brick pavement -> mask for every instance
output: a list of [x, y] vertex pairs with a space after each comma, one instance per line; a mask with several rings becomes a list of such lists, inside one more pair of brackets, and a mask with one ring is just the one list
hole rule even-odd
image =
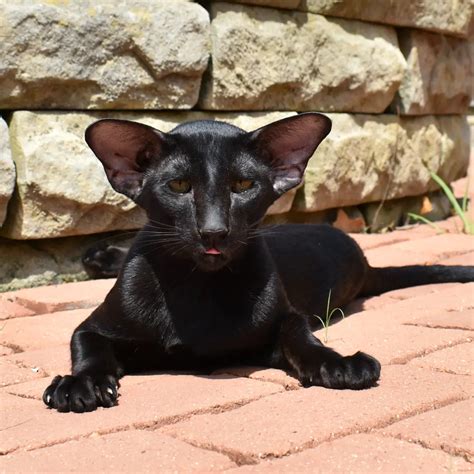
[[[133, 376], [123, 378], [118, 407], [84, 414], [61, 414], [46, 408], [41, 401], [41, 394], [53, 375], [67, 373], [69, 362], [68, 343], [72, 330], [101, 301], [113, 281], [75, 283], [0, 294], [0, 402], [2, 409], [0, 432], [0, 469], [4, 472], [50, 471], [151, 472], [187, 471], [298, 472], [433, 472], [474, 470], [473, 378], [474, 356], [474, 284], [443, 284], [399, 290], [352, 303], [345, 319], [328, 328], [328, 344], [346, 355], [362, 349], [382, 361], [382, 377], [378, 386], [366, 391], [332, 391], [317, 387], [303, 389], [292, 375], [278, 370], [255, 367], [223, 368], [209, 376], [173, 373]], [[456, 218], [440, 224], [450, 232], [438, 236], [432, 228], [425, 226], [379, 235], [354, 236], [366, 250], [370, 262], [376, 265], [396, 265], [408, 263], [433, 263], [474, 264], [474, 238], [456, 233]]]

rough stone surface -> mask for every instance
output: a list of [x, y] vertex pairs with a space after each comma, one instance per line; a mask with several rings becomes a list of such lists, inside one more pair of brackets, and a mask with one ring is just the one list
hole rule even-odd
[[[70, 360], [70, 348], [69, 344], [64, 344], [60, 345], [56, 345], [43, 349], [29, 350], [25, 352], [14, 353], [0, 359], [15, 365], [20, 368], [33, 374], [42, 374], [41, 377], [52, 377], [58, 374], [66, 374], [70, 372], [71, 365]], [[13, 386], [11, 385], [7, 392], [14, 392]], [[36, 394], [38, 398], [42, 394], [39, 390]], [[4, 373], [4, 376], [8, 376], [8, 373]], [[30, 379], [35, 378], [31, 374]]]
[[131, 0], [124, 9], [112, 2], [64, 2], [61, 7], [61, 2], [0, 2], [0, 38], [0, 108], [94, 109], [115, 108], [192, 108], [197, 101], [202, 74], [207, 65], [209, 52], [209, 15], [201, 6], [188, 2], [157, 1], [152, 4], [142, 0]]
[[341, 111], [380, 113], [389, 105], [403, 76], [406, 63], [398, 47], [395, 30], [390, 27], [323, 17], [318, 15], [222, 3], [216, 3], [211, 6], [212, 65], [204, 80], [200, 104], [204, 109], [245, 110], [298, 110]]
[[31, 310], [36, 314], [41, 314], [67, 310], [94, 307], [101, 303], [114, 284], [115, 279], [104, 279], [100, 280], [95, 280], [93, 285], [89, 282], [82, 282], [66, 283], [61, 286], [61, 292], [58, 291], [60, 285], [53, 285], [43, 288], [35, 288], [19, 290], [11, 293], [6, 293], [1, 296], [21, 305]]
[[[391, 260], [393, 254], [400, 256], [396, 263], [391, 265], [399, 266], [410, 263], [409, 262], [421, 264], [433, 264], [446, 257], [458, 254], [466, 254], [471, 250], [474, 243], [473, 236], [462, 234], [442, 234], [430, 237], [419, 241], [415, 240], [396, 243], [386, 252], [381, 248], [370, 249], [365, 253], [371, 266], [386, 266]], [[437, 251], [441, 247], [446, 249], [444, 254]], [[449, 242], [449, 247], [443, 244]]]
[[467, 37], [472, 16], [472, 2], [468, 0], [443, 0], [439, 1], [423, 0], [325, 0], [301, 0], [300, 8], [304, 10], [327, 15], [358, 19], [366, 21], [418, 28]]
[[[269, 396], [228, 412], [203, 416], [195, 416], [189, 420], [165, 427], [162, 431], [194, 444], [211, 446], [215, 449], [228, 452], [240, 452], [243, 456], [254, 459], [263, 458], [273, 455], [278, 457], [317, 445], [336, 436], [380, 426], [430, 408], [435, 400], [451, 401], [457, 397], [466, 397], [472, 387], [465, 387], [463, 376], [439, 373], [432, 374], [421, 369], [414, 370], [405, 366], [384, 367], [380, 386], [364, 391], [356, 391], [344, 390], [337, 392], [337, 405], [334, 398], [334, 391], [316, 387], [285, 392]], [[425, 388], [421, 391], [416, 388], [420, 385]]]
[[466, 309], [460, 313], [450, 314], [451, 317], [447, 318], [445, 314], [441, 311], [434, 311], [423, 315], [413, 320], [411, 324], [439, 329], [441, 328], [446, 329], [462, 329], [474, 331], [474, 306], [470, 309]]
[[6, 319], [25, 316], [30, 316], [36, 313], [22, 305], [17, 303], [13, 297], [0, 294], [0, 319]]
[[7, 211], [7, 207], [15, 186], [15, 168], [11, 154], [9, 134], [7, 125], [0, 115], [0, 227], [1, 227], [6, 217]]
[[449, 347], [445, 349], [431, 353], [423, 357], [415, 359], [410, 363], [422, 367], [430, 368], [441, 371], [463, 375], [474, 375], [474, 345], [472, 342], [465, 344], [459, 344], [453, 347]]
[[292, 210], [309, 212], [367, 202], [399, 198], [407, 196], [416, 196], [436, 189], [435, 183], [431, 180], [430, 171], [434, 171], [446, 181], [450, 182], [464, 175], [469, 163], [469, 127], [465, 118], [458, 116], [450, 116], [398, 117], [394, 115], [370, 115], [328, 114], [333, 122], [332, 130], [328, 137], [323, 141], [309, 162], [305, 177], [305, 185], [297, 193]]
[[18, 364], [16, 364], [5, 357], [0, 357], [0, 387], [4, 387], [15, 384], [24, 382], [38, 378], [44, 377], [47, 375], [44, 371], [37, 367], [28, 367]]
[[471, 99], [474, 76], [470, 46], [468, 41], [426, 32], [411, 30], [400, 30], [398, 37], [400, 47], [407, 61], [407, 68], [391, 108], [396, 113], [413, 115], [434, 114], [459, 114], [466, 113]]
[[[55, 444], [64, 440], [98, 433], [105, 433], [122, 429], [153, 427], [198, 413], [238, 406], [260, 398], [274, 394], [284, 389], [276, 384], [226, 376], [202, 377], [183, 374], [155, 374], [140, 383], [128, 383], [134, 377], [125, 377], [121, 382], [119, 406], [111, 409], [101, 409], [94, 412], [81, 414], [79, 420], [77, 415], [52, 411], [47, 409], [41, 400], [22, 398], [5, 393], [0, 393], [0, 404], [11, 409], [0, 418], [0, 427], [5, 431], [0, 438], [0, 453], [5, 453], [20, 447], [29, 448]], [[45, 378], [39, 394], [43, 392], [50, 380]]]
[[471, 399], [463, 401], [404, 420], [394, 424], [387, 428], [381, 430], [383, 433], [416, 442], [431, 449], [442, 449], [445, 451], [468, 458], [471, 462], [474, 461], [474, 434], [472, 430], [465, 432], [458, 428], [466, 424], [472, 428], [474, 420], [474, 401], [471, 397]]
[[63, 311], [54, 313], [54, 316], [50, 314], [39, 315], [34, 317], [8, 319], [2, 323], [3, 325], [0, 335], [0, 343], [7, 346], [14, 347], [19, 351], [43, 349], [57, 345], [64, 344], [68, 342], [75, 328], [91, 314], [92, 309], [76, 309], [78, 310]]
[[456, 458], [440, 451], [436, 452], [405, 441], [397, 440], [371, 434], [359, 434], [345, 437], [341, 439], [326, 442], [316, 448], [307, 450], [281, 459], [270, 460], [254, 465], [245, 466], [235, 469], [231, 469], [228, 473], [281, 473], [285, 472], [302, 473], [337, 473], [341, 472], [360, 473], [372, 473], [376, 472], [395, 473], [403, 473], [424, 472], [428, 474], [452, 470], [457, 471], [470, 470], [471, 465], [462, 458]]
[[219, 369], [212, 374], [228, 374], [240, 377], [247, 377], [251, 379], [274, 383], [282, 385], [287, 390], [292, 390], [299, 389], [301, 385], [295, 376], [278, 369], [271, 368], [255, 367], [241, 366], [243, 367], [230, 367], [223, 369]]
[[[25, 452], [15, 456], [6, 456], [2, 461], [4, 472], [115, 472], [137, 472], [138, 465], [141, 472], [197, 472], [224, 471], [236, 465], [222, 454], [200, 449], [156, 432], [139, 430], [131, 430], [126, 432], [112, 433], [99, 438], [87, 438], [33, 451]], [[83, 455], [84, 451], [88, 453], [87, 457]]]
[[388, 230], [392, 230], [397, 227], [418, 222], [423, 219], [426, 219], [433, 223], [435, 229], [437, 225], [434, 222], [451, 216], [453, 212], [452, 205], [444, 192], [440, 190], [423, 195], [406, 197], [398, 199], [376, 202], [366, 203], [359, 206], [370, 232], [383, 232]]
[[[108, 182], [101, 164], [87, 146], [83, 138], [85, 128], [94, 121], [106, 117], [140, 121], [166, 132], [184, 121], [202, 119], [220, 119], [249, 130], [258, 128], [270, 122], [291, 115], [287, 113], [225, 114], [187, 113], [158, 113], [152, 114], [109, 112], [69, 113], [20, 111], [14, 113], [10, 126], [11, 130], [13, 158], [17, 167], [17, 189], [10, 205], [11, 212], [1, 232], [3, 236], [14, 239], [36, 239], [95, 233], [119, 229], [137, 229], [145, 222], [144, 212], [135, 206], [133, 202], [124, 196], [115, 192]], [[283, 197], [279, 204], [275, 204], [273, 212], [284, 212], [291, 204], [294, 193]]]
[[70, 237], [59, 239], [48, 239], [36, 241], [17, 241], [0, 238], [0, 292], [15, 290], [20, 288], [72, 281], [83, 280], [87, 277], [81, 262], [82, 255], [85, 250], [103, 237], [102, 233], [99, 237], [88, 236], [82, 237]]
[[253, 5], [258, 6], [263, 6], [277, 8], [296, 9], [299, 5], [301, 0], [227, 0], [227, 3], [240, 3]]

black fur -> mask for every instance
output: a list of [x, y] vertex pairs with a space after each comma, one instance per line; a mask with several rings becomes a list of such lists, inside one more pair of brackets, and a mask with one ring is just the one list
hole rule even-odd
[[[357, 244], [343, 233], [328, 226], [306, 225], [279, 226], [268, 230], [257, 228], [267, 208], [280, 195], [300, 182], [308, 159], [330, 130], [330, 121], [322, 115], [309, 113], [282, 120], [251, 133], [223, 123], [202, 121], [181, 125], [168, 134], [131, 122], [106, 120], [97, 122], [87, 130], [86, 139], [102, 163], [112, 186], [132, 198], [146, 210], [150, 222], [138, 234], [126, 257], [116, 283], [102, 304], [74, 332], [71, 343], [72, 375], [55, 378], [42, 397], [48, 406], [57, 410], [81, 412], [114, 405], [117, 399], [118, 380], [126, 373], [147, 370], [210, 370], [231, 364], [247, 364], [274, 367], [295, 372], [302, 384], [341, 389], [362, 389], [374, 385], [380, 376], [380, 364], [375, 358], [361, 352], [345, 357], [324, 346], [311, 332], [314, 314], [324, 315], [330, 290], [332, 307], [342, 307], [359, 295], [430, 282], [473, 281], [474, 267], [409, 267], [397, 269], [372, 269]], [[107, 256], [96, 257], [94, 250], [89, 257], [89, 264], [96, 258], [113, 271], [113, 264], [124, 254], [120, 251], [109, 261]]]

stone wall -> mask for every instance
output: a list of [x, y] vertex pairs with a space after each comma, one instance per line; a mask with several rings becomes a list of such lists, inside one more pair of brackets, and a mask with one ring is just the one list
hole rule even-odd
[[[433, 170], [449, 183], [465, 174], [469, 160], [469, 128], [466, 118], [474, 84], [473, 7], [471, 0], [256, 0], [196, 2], [184, 0], [43, 0], [0, 0], [0, 252], [5, 258], [0, 283], [8, 286], [22, 253], [4, 249], [61, 247], [61, 238], [78, 239], [78, 247], [104, 232], [136, 229], [143, 223], [144, 215], [131, 201], [111, 190], [101, 166], [83, 140], [84, 127], [100, 117], [116, 117], [142, 121], [166, 132], [182, 121], [207, 118], [227, 121], [248, 130], [292, 114], [308, 110], [327, 113], [333, 121], [333, 131], [311, 158], [303, 187], [286, 195], [269, 210], [274, 220], [318, 221], [330, 211], [335, 215], [357, 216], [357, 229], [375, 228], [365, 210], [382, 201], [417, 203], [436, 189], [428, 174]], [[8, 254], [16, 255], [13, 267], [5, 267]], [[68, 266], [67, 277], [75, 273]]]

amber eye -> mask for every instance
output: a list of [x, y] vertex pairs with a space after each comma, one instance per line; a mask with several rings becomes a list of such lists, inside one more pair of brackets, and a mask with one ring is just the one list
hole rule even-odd
[[232, 188], [232, 192], [237, 193], [241, 193], [250, 189], [253, 187], [254, 182], [250, 180], [236, 180], [232, 185], [231, 190]]
[[169, 188], [174, 192], [183, 194], [188, 193], [191, 189], [191, 184], [189, 180], [173, 180], [168, 183]]

